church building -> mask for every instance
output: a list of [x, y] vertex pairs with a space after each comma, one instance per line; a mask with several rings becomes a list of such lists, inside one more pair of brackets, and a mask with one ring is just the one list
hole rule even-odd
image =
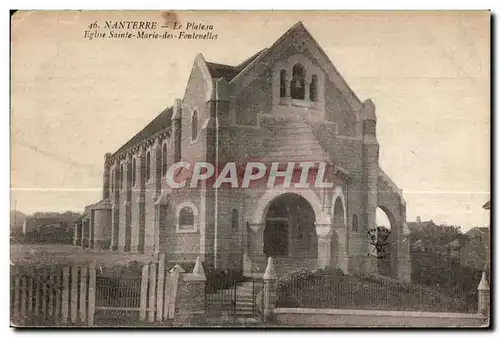
[[[106, 252], [126, 252], [145, 254], [165, 253], [167, 261], [194, 261], [199, 255], [205, 264], [218, 268], [242, 270], [249, 275], [263, 274], [268, 256], [274, 256], [277, 274], [301, 268], [338, 268], [347, 273], [380, 273], [380, 259], [373, 255], [374, 247], [367, 232], [376, 227], [376, 211], [379, 207], [386, 213], [391, 224], [391, 231], [386, 247], [388, 276], [407, 282], [411, 278], [408, 233], [406, 225], [406, 205], [401, 191], [379, 166], [379, 145], [377, 139], [375, 105], [370, 99], [362, 100], [354, 93], [326, 54], [300, 21], [283, 34], [273, 45], [258, 52], [240, 64], [234, 66], [208, 62], [201, 53], [195, 58], [184, 96], [174, 102], [114, 153], [105, 154], [102, 193], [102, 200], [86, 207], [84, 215], [75, 225], [74, 244]], [[245, 188], [218, 187], [203, 181], [196, 187], [172, 188], [167, 182], [168, 167], [180, 161], [213, 163], [216, 173], [228, 162], [245, 163], [251, 161], [266, 164], [295, 162], [328, 163], [326, 180], [333, 183], [333, 187], [288, 187], [278, 184], [271, 186], [261, 183]]]

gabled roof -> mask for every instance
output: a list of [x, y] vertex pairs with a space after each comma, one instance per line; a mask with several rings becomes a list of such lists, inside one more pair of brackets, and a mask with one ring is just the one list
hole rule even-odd
[[487, 235], [489, 232], [489, 228], [487, 227], [473, 227], [473, 228], [466, 232], [465, 235], [470, 236], [480, 236]]
[[133, 137], [117, 150], [113, 155], [114, 156], [126, 151], [131, 147], [142, 141], [146, 140], [155, 134], [169, 128], [171, 125], [171, 119], [173, 110], [172, 106], [164, 109], [161, 113]]
[[[154, 119], [133, 137], [129, 140], [112, 155], [115, 156], [124, 152], [138, 143], [151, 137], [157, 133], [167, 129], [171, 126], [171, 119], [173, 111], [173, 107], [167, 107]], [[236, 66], [232, 66], [218, 63], [206, 62], [207, 67], [213, 79], [224, 77], [227, 81], [231, 80], [249, 64], [267, 49], [263, 49]]]
[[[328, 56], [321, 47], [307, 30], [301, 21], [299, 21], [282, 35], [271, 47], [262, 49], [238, 65], [234, 66], [217, 63], [205, 62], [212, 79], [217, 79], [223, 77], [229, 82], [234, 82], [252, 69], [251, 65], [263, 61], [267, 55], [271, 54], [282, 41], [297, 32], [304, 32], [306, 37], [311, 40], [319, 52], [319, 57], [323, 57], [326, 62], [329, 74], [334, 73], [336, 84], [350, 99], [347, 100], [352, 103], [360, 104], [362, 103], [340, 74], [331, 61]], [[146, 140], [155, 134], [171, 127], [172, 106], [162, 111], [158, 116], [139, 132], [116, 151], [113, 156], [118, 155], [126, 151], [140, 142]]]
[[489, 210], [491, 206], [490, 205], [490, 201], [486, 202], [483, 206], [483, 208]]
[[[360, 100], [336, 68], [330, 58], [306, 28], [300, 20], [277, 39], [270, 47], [260, 52], [260, 54], [253, 60], [248, 63], [248, 65], [252, 64], [265, 64], [266, 58], [276, 50], [284, 40], [296, 34], [306, 35], [306, 38], [312, 41], [313, 46], [317, 48], [318, 54], [320, 58], [323, 58], [323, 63], [326, 67], [325, 71], [328, 75], [333, 74], [333, 82], [341, 92], [345, 95], [348, 102], [355, 107], [359, 107], [362, 103]], [[255, 67], [251, 67], [247, 66], [230, 81], [234, 84], [243, 78], [245, 74]]]
[[206, 62], [209, 71], [212, 78], [216, 79], [224, 77], [228, 82], [234, 78], [237, 75], [249, 64], [261, 54], [265, 49], [263, 49], [238, 65], [234, 66], [223, 64], [210, 62]]

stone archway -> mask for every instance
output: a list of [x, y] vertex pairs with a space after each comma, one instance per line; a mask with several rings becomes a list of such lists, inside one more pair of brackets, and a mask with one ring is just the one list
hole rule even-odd
[[384, 276], [393, 277], [397, 277], [397, 258], [398, 254], [397, 247], [397, 228], [395, 218], [391, 211], [386, 207], [379, 205], [376, 211], [376, 222], [377, 226], [384, 227], [392, 231], [387, 240], [388, 245], [387, 245], [385, 250], [388, 254], [386, 258], [377, 259], [377, 269], [379, 274]]
[[264, 239], [263, 251], [266, 257], [272, 256], [276, 257], [280, 256], [293, 257], [317, 258], [317, 240], [315, 226], [315, 213], [310, 203], [303, 197], [297, 194], [291, 193], [285, 193], [271, 200], [265, 216]]
[[[289, 271], [295, 268], [314, 268], [322, 265], [322, 261], [330, 261], [331, 218], [327, 210], [325, 211], [318, 195], [310, 189], [304, 188], [300, 188], [292, 189], [281, 186], [268, 189], [261, 195], [254, 207], [252, 213], [247, 215], [248, 225], [250, 229], [249, 234], [248, 256], [243, 258], [246, 262], [245, 272], [249, 271], [248, 266], [254, 265], [256, 270], [261, 270], [258, 268], [265, 268], [266, 260], [264, 252], [264, 233], [266, 225], [268, 211], [275, 200], [290, 198], [295, 200], [298, 204], [303, 206], [303, 214], [309, 214], [305, 217], [311, 218], [301, 227], [303, 229], [302, 240], [300, 240], [298, 245], [294, 241], [295, 247], [292, 253], [299, 256], [281, 256], [281, 260], [287, 260], [280, 267], [278, 262], [275, 267], [281, 271]], [[319, 240], [326, 235], [328, 239], [328, 248], [324, 249], [324, 241]], [[308, 242], [305, 238], [306, 233], [310, 238]], [[294, 232], [298, 238], [300, 232]], [[306, 240], [309, 246], [306, 250]], [[278, 221], [280, 221], [278, 212]], [[279, 229], [283, 232], [285, 229]], [[314, 245], [313, 249], [310, 245]]]

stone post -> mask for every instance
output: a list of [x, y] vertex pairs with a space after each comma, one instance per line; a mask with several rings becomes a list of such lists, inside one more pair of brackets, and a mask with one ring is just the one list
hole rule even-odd
[[183, 273], [180, 280], [177, 297], [177, 304], [175, 308], [174, 324], [178, 326], [198, 326], [204, 323], [206, 314], [205, 299], [205, 290], [206, 278], [200, 257], [198, 257], [193, 271], [189, 274]]
[[477, 289], [478, 289], [478, 312], [482, 314], [487, 317], [489, 317], [490, 309], [490, 290], [489, 283], [487, 279], [486, 273], [487, 272], [483, 271], [481, 279]]
[[319, 268], [323, 268], [330, 267], [331, 261], [331, 248], [332, 232], [329, 224], [316, 224], [316, 232], [318, 240], [318, 259], [317, 263]]
[[266, 321], [270, 321], [273, 319], [274, 309], [276, 304], [277, 296], [276, 298], [277, 280], [277, 276], [275, 270], [273, 259], [272, 257], [268, 257], [268, 261], [263, 278], [264, 282], [264, 316]]

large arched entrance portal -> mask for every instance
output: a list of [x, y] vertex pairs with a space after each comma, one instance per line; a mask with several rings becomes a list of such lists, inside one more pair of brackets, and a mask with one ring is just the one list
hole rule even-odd
[[265, 216], [264, 241], [264, 254], [268, 257], [293, 257], [312, 258], [317, 259], [318, 244], [315, 227], [315, 213], [310, 203], [303, 197], [297, 194], [291, 193], [285, 193], [273, 199], [270, 203]]
[[376, 211], [376, 222], [377, 226], [384, 227], [391, 231], [391, 233], [387, 239], [387, 245], [383, 247], [386, 254], [383, 258], [377, 259], [377, 265], [379, 274], [390, 277], [396, 277], [397, 275], [396, 267], [397, 257], [396, 233], [394, 229], [394, 219], [390, 211], [383, 207], [379, 206]]

